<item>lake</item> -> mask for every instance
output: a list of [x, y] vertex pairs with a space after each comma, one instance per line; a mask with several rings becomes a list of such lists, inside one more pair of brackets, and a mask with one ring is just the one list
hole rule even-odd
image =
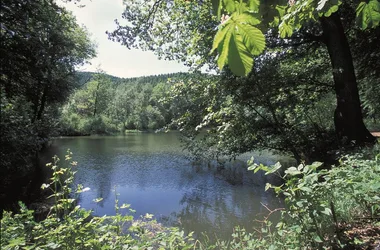
[[[182, 150], [178, 138], [178, 134], [173, 132], [164, 134], [146, 133], [133, 133], [121, 136], [64, 137], [53, 140], [51, 147], [45, 152], [44, 160], [56, 153], [60, 157], [62, 164], [67, 148], [73, 152], [73, 160], [78, 161], [77, 172], [75, 182], [91, 189], [87, 192], [82, 193], [79, 198], [79, 204], [86, 209], [92, 209], [95, 215], [115, 215], [115, 189], [119, 196], [119, 204], [127, 203], [135, 210], [134, 217], [138, 218], [146, 213], [153, 214], [155, 219], [167, 226], [178, 226], [187, 232], [194, 231], [196, 236], [205, 231], [208, 235], [226, 239], [231, 235], [233, 227], [239, 225], [251, 230], [254, 220], [262, 218], [267, 212], [262, 203], [272, 209], [282, 206], [282, 201], [271, 193], [263, 191], [267, 178], [261, 174], [254, 174], [247, 171], [245, 162], [254, 154], [256, 159], [266, 164], [274, 164], [279, 157], [267, 152], [259, 154], [253, 153], [244, 155], [234, 162], [227, 162], [224, 169], [213, 167], [206, 164], [196, 164], [187, 157], [188, 153]], [[93, 201], [97, 198], [104, 198], [99, 204]]]

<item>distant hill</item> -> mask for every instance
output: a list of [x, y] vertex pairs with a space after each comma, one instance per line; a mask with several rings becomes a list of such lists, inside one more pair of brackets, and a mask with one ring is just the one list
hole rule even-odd
[[[193, 74], [189, 73], [184, 73], [180, 72], [178, 73], [162, 74], [158, 75], [144, 76], [140, 77], [124, 78], [114, 76], [107, 74], [106, 74], [112, 81], [113, 82], [117, 84], [124, 83], [141, 83], [139, 84], [147, 83], [151, 84], [158, 83], [165, 81], [166, 81], [170, 78], [171, 79], [185, 78]], [[76, 73], [78, 80], [78, 87], [82, 86], [91, 80], [96, 74], [95, 72], [79, 71], [80, 72], [76, 72]]]

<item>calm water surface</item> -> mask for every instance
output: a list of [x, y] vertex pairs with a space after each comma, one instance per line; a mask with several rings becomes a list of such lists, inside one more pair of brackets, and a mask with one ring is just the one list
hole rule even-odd
[[[54, 140], [52, 146], [46, 155], [57, 154], [62, 160], [68, 147], [74, 154], [74, 160], [78, 162], [76, 178], [76, 183], [81, 183], [85, 187], [89, 187], [90, 191], [81, 194], [78, 204], [87, 209], [92, 209], [96, 215], [114, 215], [115, 194], [114, 189], [116, 187], [120, 204], [125, 203], [131, 204], [131, 208], [136, 209], [135, 218], [148, 213], [153, 214], [158, 221], [168, 226], [179, 226], [187, 232], [192, 230], [198, 235], [202, 232], [222, 238], [227, 238], [231, 233], [234, 226], [239, 225], [252, 229], [252, 222], [267, 212], [261, 203], [271, 208], [275, 208], [281, 205], [281, 201], [273, 195], [263, 191], [266, 181], [265, 177], [246, 172], [244, 164], [248, 157], [234, 163], [230, 163], [226, 170], [219, 170], [205, 166], [196, 165], [187, 158], [188, 154], [182, 151], [176, 133], [162, 134], [140, 133], [121, 136], [68, 137]], [[256, 158], [267, 164], [274, 163], [277, 157], [269, 154], [263, 154]], [[104, 198], [99, 204], [94, 202], [94, 198]], [[232, 184], [231, 179], [239, 179]]]

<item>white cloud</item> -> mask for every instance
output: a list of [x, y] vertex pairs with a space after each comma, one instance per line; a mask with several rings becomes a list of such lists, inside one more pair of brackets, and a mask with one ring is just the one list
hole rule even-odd
[[80, 68], [82, 70], [95, 71], [99, 65], [105, 71], [109, 74], [121, 77], [133, 77], [147, 75], [151, 75], [187, 71], [186, 67], [177, 62], [160, 60], [151, 52], [136, 50], [129, 50], [117, 43], [110, 41], [105, 33], [106, 30], [112, 31], [116, 26], [114, 22], [115, 19], [121, 19], [121, 15], [124, 9], [122, 4], [122, 0], [94, 0], [92, 1], [82, 1], [86, 6], [83, 8], [79, 8], [72, 3], [63, 4], [66, 8], [72, 11], [77, 18], [79, 24], [84, 24], [98, 45], [98, 56], [90, 61], [92, 65], [86, 65]]

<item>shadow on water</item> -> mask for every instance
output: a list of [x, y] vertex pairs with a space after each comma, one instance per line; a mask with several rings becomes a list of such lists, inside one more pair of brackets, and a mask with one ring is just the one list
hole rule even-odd
[[[87, 209], [92, 209], [95, 215], [115, 215], [114, 207], [115, 201], [115, 186], [120, 204], [127, 203], [138, 212], [133, 215], [137, 218], [147, 213], [154, 214], [157, 220], [167, 226], [178, 226], [188, 232], [193, 230], [198, 237], [202, 232], [222, 238], [227, 239], [231, 234], [233, 227], [239, 225], [248, 229], [252, 227], [254, 220], [263, 217], [267, 212], [262, 203], [272, 209], [282, 207], [282, 200], [276, 197], [272, 193], [264, 191], [265, 182], [277, 182], [260, 173], [255, 175], [247, 170], [246, 162], [252, 155], [244, 155], [233, 162], [227, 162], [222, 169], [208, 164], [192, 164], [181, 149], [176, 133], [162, 134], [147, 134], [143, 133], [112, 137], [107, 136], [58, 138], [54, 141], [49, 152], [45, 152], [44, 159], [56, 154], [63, 160], [68, 147], [74, 154], [74, 160], [78, 162], [77, 171], [75, 182], [90, 188], [89, 192], [81, 194], [78, 204]], [[255, 158], [267, 164], [274, 164], [278, 157], [269, 153], [263, 153]], [[98, 203], [93, 202], [97, 198], [104, 198]]]

